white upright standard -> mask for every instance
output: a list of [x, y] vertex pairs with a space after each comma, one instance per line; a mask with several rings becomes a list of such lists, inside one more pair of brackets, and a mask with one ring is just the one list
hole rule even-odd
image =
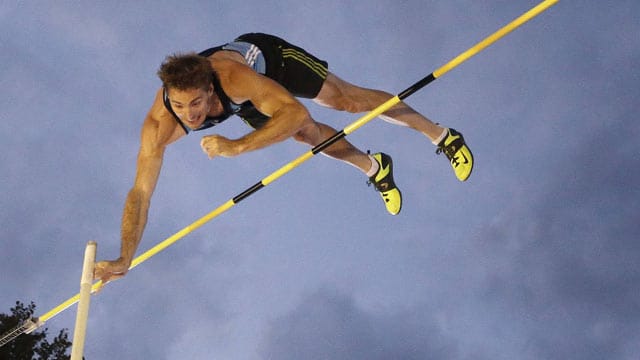
[[83, 354], [85, 335], [90, 302], [91, 292], [97, 245], [95, 241], [89, 241], [85, 249], [83, 267], [80, 284], [80, 294], [77, 310], [77, 314], [74, 331], [71, 356], [71, 360], [83, 360]]

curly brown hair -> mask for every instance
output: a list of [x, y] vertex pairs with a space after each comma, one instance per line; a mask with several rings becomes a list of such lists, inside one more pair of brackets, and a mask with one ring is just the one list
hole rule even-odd
[[206, 90], [211, 83], [214, 72], [207, 58], [193, 53], [186, 53], [184, 54], [174, 54], [167, 56], [157, 72], [157, 74], [161, 80], [165, 88], [170, 89], [185, 90], [197, 88]]

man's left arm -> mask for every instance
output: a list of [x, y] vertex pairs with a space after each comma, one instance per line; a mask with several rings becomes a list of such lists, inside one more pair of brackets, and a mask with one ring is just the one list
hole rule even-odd
[[307, 109], [283, 87], [272, 79], [257, 73], [245, 65], [230, 61], [219, 65], [218, 73], [220, 77], [220, 81], [227, 95], [236, 103], [251, 101], [258, 110], [271, 118], [262, 127], [237, 139], [229, 139], [219, 135], [213, 135], [202, 137], [201, 146], [211, 159], [216, 156], [232, 157], [247, 152], [257, 150], [288, 139], [303, 127], [313, 122]]

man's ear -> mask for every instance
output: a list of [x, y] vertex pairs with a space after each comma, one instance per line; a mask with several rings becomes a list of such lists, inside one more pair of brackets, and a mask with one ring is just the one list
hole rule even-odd
[[208, 93], [210, 95], [212, 95], [214, 90], [213, 85], [212, 83], [209, 84]]

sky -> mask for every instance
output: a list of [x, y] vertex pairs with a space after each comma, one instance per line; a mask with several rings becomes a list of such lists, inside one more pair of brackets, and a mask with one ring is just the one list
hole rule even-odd
[[[640, 156], [638, 114], [640, 110], [640, 3], [634, 0], [563, 1], [405, 100], [432, 120], [462, 132], [475, 157], [474, 172], [466, 183], [458, 182], [445, 159], [426, 138], [408, 129], [374, 120], [347, 137], [360, 149], [390, 153], [394, 161], [395, 179], [405, 198], [399, 216], [388, 216], [378, 195], [358, 170], [323, 156], [316, 156], [109, 285], [92, 298], [85, 345], [86, 359], [637, 359], [640, 353]], [[327, 0], [321, 3], [302, 1], [160, 1], [129, 2], [5, 1], [0, 5], [0, 194], [0, 312], [7, 313], [17, 300], [37, 303], [36, 315], [44, 314], [78, 292], [84, 246], [88, 240], [98, 241], [98, 259], [113, 259], [119, 255], [121, 209], [133, 181], [141, 124], [160, 84], [155, 74], [165, 56], [175, 52], [198, 51], [230, 41], [241, 33], [259, 31], [279, 35], [329, 62], [330, 71], [351, 82], [397, 94], [537, 4], [536, 1]], [[234, 139], [251, 130], [236, 117], [204, 133], [193, 133], [168, 148], [139, 253], [151, 248], [309, 149], [292, 140], [234, 158], [207, 159], [198, 144], [203, 135], [217, 133]], [[342, 129], [360, 116], [324, 109], [304, 99], [314, 119]], [[74, 328], [75, 305], [45, 323], [51, 333]]]

